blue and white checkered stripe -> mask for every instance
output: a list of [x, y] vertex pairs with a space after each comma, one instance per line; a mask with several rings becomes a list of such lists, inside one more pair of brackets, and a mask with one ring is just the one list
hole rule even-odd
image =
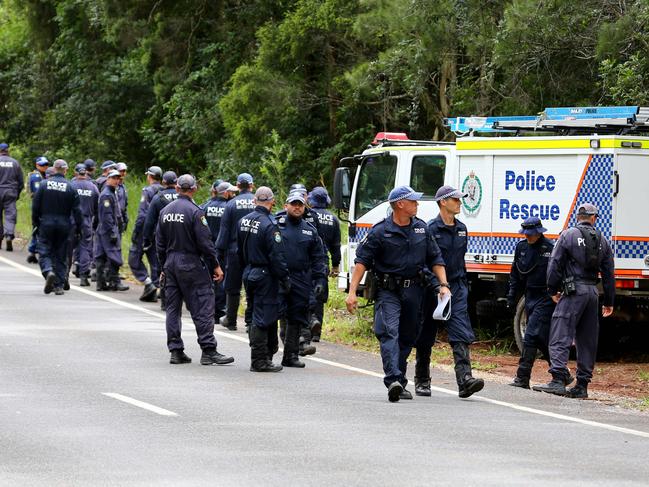
[[614, 257], [622, 259], [645, 258], [645, 256], [649, 255], [649, 242], [645, 241], [629, 240], [620, 240], [612, 242], [614, 248]]

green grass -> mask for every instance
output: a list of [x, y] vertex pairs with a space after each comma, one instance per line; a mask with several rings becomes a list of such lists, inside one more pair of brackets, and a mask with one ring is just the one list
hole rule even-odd
[[639, 405], [639, 409], [644, 411], [649, 410], [649, 396], [648, 396], [641, 398]]
[[639, 371], [638, 374], [638, 379], [641, 381], [645, 382], [649, 382], [649, 371]]
[[485, 371], [489, 371], [498, 368], [498, 365], [493, 363], [487, 364], [482, 364], [481, 362], [474, 360], [472, 363], [472, 367], [474, 370]]

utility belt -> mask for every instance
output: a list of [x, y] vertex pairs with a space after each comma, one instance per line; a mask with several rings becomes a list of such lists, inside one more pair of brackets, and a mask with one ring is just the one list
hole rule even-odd
[[421, 275], [406, 278], [402, 276], [391, 274], [384, 274], [376, 273], [376, 284], [378, 288], [391, 291], [395, 291], [402, 288], [408, 288], [416, 286], [424, 286], [424, 281]]
[[582, 277], [574, 276], [569, 276], [562, 279], [563, 294], [567, 296], [576, 294], [577, 289], [577, 285], [597, 285], [599, 281], [598, 279], [591, 279]]

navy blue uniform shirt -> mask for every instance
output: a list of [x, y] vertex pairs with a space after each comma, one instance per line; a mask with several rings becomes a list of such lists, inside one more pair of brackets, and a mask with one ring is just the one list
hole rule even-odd
[[97, 221], [98, 219], [97, 233], [107, 236], [111, 238], [116, 238], [122, 225], [121, 216], [122, 214], [120, 209], [115, 187], [104, 185], [104, 189], [100, 193], [98, 204], [98, 208]]
[[0, 189], [12, 189], [16, 191], [19, 196], [24, 187], [24, 177], [19, 162], [15, 159], [7, 155], [0, 155]]
[[[591, 271], [586, 270], [587, 250], [581, 231], [576, 227], [572, 227], [562, 232], [556, 243], [548, 264], [547, 277], [548, 290], [551, 295], [555, 295], [562, 287], [562, 278], [572, 276], [577, 280], [596, 281], [598, 272], [601, 272], [604, 295], [603, 306], [613, 306], [615, 294], [614, 261], [611, 247], [607, 239], [600, 233], [599, 260], [599, 271]], [[587, 222], [579, 222], [577, 226], [582, 226], [591, 230], [592, 226]]]
[[221, 221], [221, 226], [217, 240], [215, 245], [219, 252], [224, 254], [228, 251], [236, 251], [237, 245], [238, 224], [240, 219], [255, 209], [254, 196], [251, 192], [247, 191], [241, 193], [230, 200], [226, 206]]
[[141, 233], [143, 231], [148, 209], [154, 197], [162, 188], [161, 183], [155, 182], [143, 188], [142, 191], [135, 223], [133, 231], [135, 233]]
[[71, 182], [73, 189], [76, 190], [80, 200], [80, 209], [83, 216], [88, 219], [92, 219], [97, 214], [99, 193], [97, 188], [93, 181], [85, 177], [75, 177]]
[[323, 208], [312, 208], [311, 210], [315, 215], [317, 217], [319, 229], [319, 233], [323, 241], [325, 247], [325, 251], [329, 252], [331, 256], [331, 262], [332, 266], [337, 267], [340, 265], [341, 257], [341, 241], [340, 224], [338, 218], [331, 212]]
[[410, 224], [402, 227], [396, 224], [391, 216], [374, 225], [359, 246], [356, 253], [355, 263], [361, 263], [368, 269], [373, 269], [379, 273], [396, 275], [405, 278], [414, 278], [425, 268], [431, 269], [435, 265], [445, 265], [439, 248], [424, 221], [416, 217], [412, 218]]
[[213, 243], [217, 241], [219, 235], [221, 222], [228, 201], [224, 198], [218, 196], [212, 198], [205, 203], [201, 207], [204, 211], [212, 237]]
[[548, 263], [554, 244], [542, 235], [535, 243], [530, 245], [525, 238], [517, 244], [511, 269], [510, 276], [508, 298], [511, 302], [517, 295], [525, 290], [529, 290], [535, 292], [547, 292], [547, 283], [546, 279]]
[[265, 267], [269, 269], [272, 276], [280, 281], [288, 278], [288, 269], [283, 240], [279, 229], [269, 210], [262, 206], [257, 206], [253, 211], [240, 219], [237, 234], [237, 243], [239, 259], [242, 268], [248, 265], [255, 267]]
[[30, 194], [32, 198], [38, 189], [40, 185], [44, 178], [43, 174], [38, 170], [34, 170], [28, 174], [27, 183], [27, 187]]
[[446, 225], [439, 215], [428, 223], [428, 227], [438, 246], [442, 254], [446, 267], [446, 274], [448, 282], [457, 281], [466, 277], [465, 255], [467, 251], [468, 240], [467, 227], [460, 221], [456, 219], [454, 225]]
[[311, 286], [311, 281], [322, 281], [323, 285], [326, 278], [326, 266], [325, 255], [321, 240], [315, 227], [301, 218], [295, 218], [285, 215], [276, 218], [283, 239], [285, 252], [289, 258], [287, 262], [290, 275], [299, 274], [310, 274], [308, 281], [309, 289]]
[[65, 222], [69, 222], [71, 215], [78, 230], [81, 228], [82, 220], [79, 197], [69, 181], [61, 174], [54, 174], [43, 183], [40, 186], [34, 197], [32, 205], [32, 227], [38, 227], [42, 219], [49, 218], [60, 220], [61, 223]]
[[154, 238], [158, 221], [161, 210], [167, 205], [178, 198], [178, 195], [175, 188], [166, 188], [160, 190], [153, 198], [147, 210], [147, 214], [145, 220], [143, 234], [143, 240], [146, 242], [152, 242]]
[[201, 258], [211, 273], [218, 263], [214, 247], [204, 214], [200, 208], [189, 196], [180, 194], [177, 199], [164, 207], [160, 213], [156, 234], [156, 249], [161, 267], [163, 269], [168, 255], [173, 252], [196, 255]]

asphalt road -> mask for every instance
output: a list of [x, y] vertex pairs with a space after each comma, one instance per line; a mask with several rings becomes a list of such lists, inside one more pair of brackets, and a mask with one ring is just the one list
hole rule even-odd
[[381, 380], [379, 357], [324, 343], [305, 369], [258, 375], [249, 371], [249, 348], [242, 332], [216, 332], [220, 351], [236, 357], [232, 366], [208, 367], [199, 365], [200, 354], [190, 319], [185, 320], [186, 351], [195, 361], [190, 365], [170, 366], [165, 345], [164, 318], [156, 305], [136, 301], [140, 288], [124, 293], [98, 293], [75, 287], [64, 296], [44, 295], [37, 267], [24, 264], [24, 254], [0, 251], [0, 485], [198, 485], [202, 482], [220, 486], [361, 485], [648, 485], [649, 415], [591, 401], [570, 400], [487, 382], [484, 392], [467, 400], [458, 399], [451, 374], [435, 370], [433, 396], [390, 404]]

